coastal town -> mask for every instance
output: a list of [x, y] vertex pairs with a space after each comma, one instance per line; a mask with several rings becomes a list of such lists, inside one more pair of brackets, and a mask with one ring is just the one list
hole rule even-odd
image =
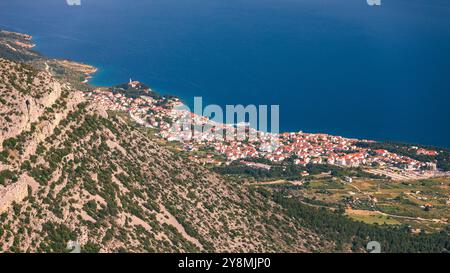
[[[205, 157], [196, 160], [215, 165], [229, 164], [234, 161], [238, 160], [250, 167], [270, 170], [271, 164], [254, 163], [252, 159], [262, 159], [275, 164], [289, 161], [298, 166], [305, 166], [309, 164], [326, 164], [344, 167], [362, 167], [372, 174], [389, 177], [396, 180], [407, 179], [416, 179], [450, 175], [449, 173], [438, 170], [436, 162], [424, 162], [381, 149], [371, 149], [358, 146], [357, 143], [370, 143], [375, 141], [353, 139], [325, 134], [316, 134], [300, 132], [281, 133], [277, 134], [261, 132], [249, 127], [245, 124], [237, 125], [220, 124], [212, 121], [206, 117], [197, 115], [181, 107], [182, 103], [178, 98], [174, 97], [155, 96], [153, 91], [138, 81], [134, 81], [130, 79], [129, 83], [118, 88], [109, 89], [99, 88], [86, 94], [90, 99], [111, 111], [122, 111], [128, 113], [131, 119], [143, 126], [157, 129], [160, 136], [170, 142], [180, 142], [184, 150], [193, 152], [201, 150], [209, 150]], [[439, 151], [425, 149], [413, 146], [417, 154], [436, 156]], [[247, 136], [256, 135], [256, 138], [248, 137], [244, 139], [235, 136], [239, 130], [246, 132]], [[217, 155], [221, 156], [224, 160], [215, 159]], [[185, 126], [186, 116], [190, 122]]]
[[448, 252], [448, 231], [450, 200], [450, 149], [417, 144], [357, 139], [321, 133], [291, 132], [280, 133], [271, 113], [270, 130], [261, 121], [260, 104], [257, 113], [259, 122], [255, 128], [251, 105], [227, 105], [225, 112], [227, 120], [220, 122], [217, 113], [224, 110], [218, 105], [198, 106], [194, 97], [193, 111], [178, 97], [157, 93], [142, 82], [131, 79], [125, 83], [107, 87], [93, 86], [88, 82], [98, 68], [73, 61], [53, 59], [31, 52], [31, 36], [0, 31], [0, 50], [7, 58], [0, 57], [0, 98], [2, 126], [0, 135], [0, 252], [69, 252], [77, 243], [82, 252], [261, 252], [365, 252], [367, 241], [382, 241], [385, 252]]

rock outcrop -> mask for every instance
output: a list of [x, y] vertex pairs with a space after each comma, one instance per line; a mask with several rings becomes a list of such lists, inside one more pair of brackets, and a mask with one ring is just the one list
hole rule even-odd
[[[243, 185], [241, 181], [227, 179], [182, 156], [154, 132], [135, 125], [125, 113], [111, 111], [85, 98], [72, 81], [57, 77], [46, 62], [41, 67], [0, 58], [0, 170], [3, 174], [0, 189], [0, 211], [3, 215], [0, 224], [0, 251], [63, 252], [68, 240], [78, 239], [84, 250], [106, 252], [126, 251], [131, 252], [272, 252], [276, 251], [291, 252], [320, 250], [323, 244], [319, 236], [285, 214], [280, 206], [268, 200], [262, 194]], [[82, 69], [72, 64], [64, 63], [67, 69]]]
[[0, 213], [2, 213], [9, 209], [13, 203], [20, 203], [28, 194], [28, 189], [27, 184], [24, 180], [19, 182], [15, 183], [5, 187], [0, 187]]

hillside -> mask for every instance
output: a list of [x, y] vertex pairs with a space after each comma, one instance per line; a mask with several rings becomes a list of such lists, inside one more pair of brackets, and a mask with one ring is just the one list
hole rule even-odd
[[[368, 154], [360, 160], [377, 159], [376, 164], [361, 166], [333, 164], [316, 156], [308, 164], [293, 156], [279, 162], [270, 161], [270, 154], [256, 158], [232, 159], [236, 152], [256, 151], [247, 142], [231, 143], [201, 142], [184, 142], [171, 139], [170, 128], [174, 121], [173, 109], [181, 101], [174, 96], [158, 94], [142, 83], [135, 81], [112, 87], [93, 87], [86, 80], [97, 70], [92, 66], [67, 60], [51, 59], [34, 52], [31, 36], [0, 30], [0, 252], [65, 252], [68, 241], [79, 241], [82, 252], [365, 252], [369, 241], [380, 241], [384, 252], [448, 252], [450, 248], [449, 207], [449, 173], [427, 169], [434, 166], [444, 167], [448, 162], [448, 150], [434, 148], [356, 140], [321, 134], [281, 134], [286, 150], [293, 150], [292, 143], [317, 151], [336, 146], [343, 159]], [[415, 164], [419, 167], [411, 170], [404, 168]]]
[[258, 192], [244, 187], [242, 183], [224, 178], [180, 156], [156, 139], [152, 133], [131, 123], [124, 114], [108, 112], [99, 105], [87, 101], [83, 94], [66, 81], [59, 79], [47, 69], [41, 69], [3, 58], [0, 61], [0, 116], [1, 120], [0, 147], [0, 250], [8, 252], [64, 252], [68, 241], [78, 239], [83, 251], [122, 252], [195, 252], [199, 251], [244, 252], [291, 252], [320, 251], [331, 245], [290, 217], [275, 202], [270, 202]]

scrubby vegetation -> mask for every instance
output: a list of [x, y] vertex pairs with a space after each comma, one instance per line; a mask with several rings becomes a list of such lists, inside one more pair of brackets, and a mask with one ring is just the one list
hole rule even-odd
[[343, 168], [335, 165], [317, 164], [309, 164], [305, 166], [294, 165], [293, 163], [277, 164], [272, 163], [270, 170], [252, 167], [241, 164], [239, 161], [235, 161], [229, 165], [214, 167], [213, 170], [218, 173], [224, 175], [241, 175], [255, 178], [259, 180], [274, 179], [279, 179], [294, 180], [299, 179], [300, 175], [304, 171], [311, 175], [314, 175], [331, 172], [333, 176], [342, 178], [348, 176], [360, 177], [377, 179], [384, 178], [380, 176], [368, 173], [359, 168]]
[[[275, 165], [268, 171], [247, 167], [237, 163], [209, 170], [168, 147], [164, 141], [152, 138], [146, 129], [132, 124], [121, 114], [107, 111], [98, 105], [88, 102], [82, 95], [82, 91], [89, 88], [79, 82], [83, 71], [73, 69], [77, 64], [47, 59], [30, 51], [20, 50], [15, 56], [5, 43], [0, 43], [0, 121], [1, 127], [0, 168], [0, 186], [22, 183], [20, 194], [13, 194], [14, 201], [5, 203], [5, 210], [0, 212], [0, 252], [67, 252], [67, 242], [79, 240], [82, 252], [274, 252], [364, 251], [364, 247], [369, 239], [385, 242], [385, 251], [429, 251], [436, 252], [448, 250], [448, 231], [415, 237], [400, 228], [396, 229], [356, 224], [342, 215], [301, 205], [293, 198], [288, 198], [283, 194], [287, 187], [269, 191], [243, 185], [246, 178], [266, 179], [281, 178], [294, 181], [304, 170], [312, 175], [330, 172], [337, 177], [345, 176], [379, 178], [356, 168], [342, 168], [326, 165], [296, 166], [290, 163]], [[5, 34], [0, 31], [0, 41], [10, 42]], [[17, 61], [30, 61], [25, 65]], [[132, 96], [137, 90], [129, 90]], [[91, 68], [80, 66], [82, 70]]]
[[[2, 147], [7, 153], [2, 157], [12, 169], [1, 173], [2, 181], [11, 181], [17, 177], [25, 175], [30, 177], [29, 194], [18, 206], [10, 207], [15, 213], [7, 214], [0, 224], [1, 249], [5, 251], [24, 251], [65, 252], [67, 241], [79, 239], [84, 252], [110, 251], [115, 252], [128, 251], [169, 252], [228, 251], [314, 251], [324, 248], [319, 236], [300, 226], [284, 214], [279, 206], [268, 202], [259, 194], [251, 192], [238, 181], [231, 179], [227, 180], [180, 156], [150, 138], [145, 130], [129, 123], [122, 115], [111, 112], [107, 114], [80, 100], [72, 111], [64, 110], [73, 103], [70, 88], [65, 88], [51, 107], [44, 109], [36, 123], [3, 141]], [[50, 124], [51, 131], [43, 135], [40, 123]], [[59, 114], [64, 116], [56, 125], [51, 125]], [[43, 140], [30, 146], [38, 136]]]
[[353, 251], [363, 251], [369, 241], [376, 241], [380, 242], [383, 252], [422, 252], [426, 253], [433, 252], [448, 252], [450, 249], [450, 230], [448, 227], [441, 232], [428, 234], [423, 233], [417, 235], [409, 233], [409, 227], [404, 226], [396, 227], [372, 225], [353, 221], [342, 215], [343, 211], [332, 212], [323, 208], [319, 209], [304, 205], [292, 198], [288, 198], [281, 192], [277, 192], [273, 194], [262, 189], [264, 195], [273, 198], [274, 201], [286, 209], [287, 213], [298, 220], [306, 227], [310, 228], [316, 232], [323, 235], [327, 239], [336, 242], [336, 251], [345, 251], [349, 248]]

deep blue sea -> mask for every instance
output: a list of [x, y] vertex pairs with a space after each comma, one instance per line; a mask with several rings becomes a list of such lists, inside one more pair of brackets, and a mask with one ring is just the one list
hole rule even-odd
[[90, 63], [100, 69], [93, 79], [95, 85], [112, 85], [128, 81], [130, 77], [145, 82], [158, 92], [178, 95], [190, 105], [194, 96], [202, 96], [205, 103], [224, 104], [280, 104], [281, 131], [322, 132], [352, 137], [410, 142], [450, 147], [450, 0], [381, 0], [381, 7], [370, 6], [363, 0], [81, 0], [81, 6], [68, 6], [65, 0], [0, 0], [0, 27], [32, 34], [38, 46], [37, 50], [47, 55]]

